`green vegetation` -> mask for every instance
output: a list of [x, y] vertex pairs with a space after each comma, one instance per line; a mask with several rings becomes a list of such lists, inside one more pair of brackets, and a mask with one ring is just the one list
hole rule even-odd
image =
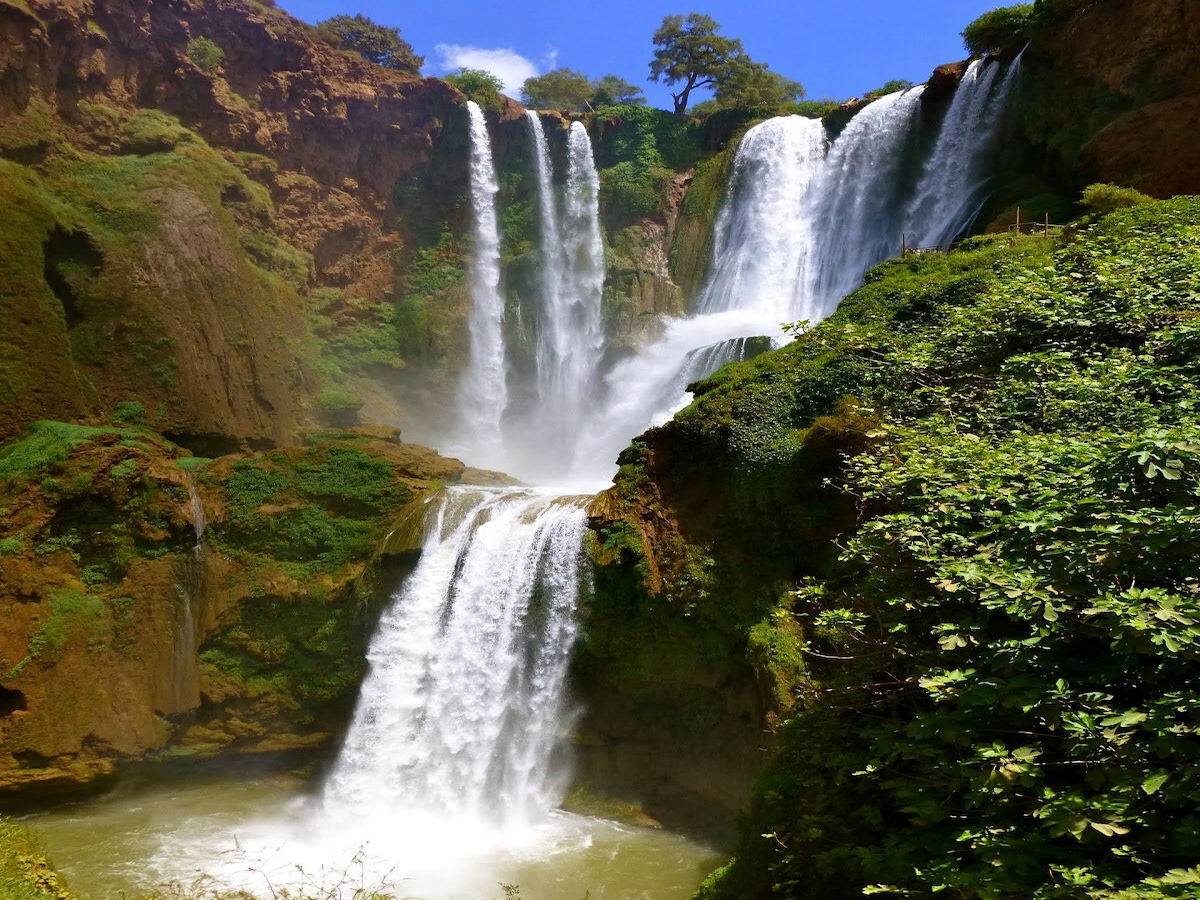
[[1153, 202], [1153, 198], [1134, 189], [1111, 184], [1093, 184], [1084, 189], [1081, 200], [1082, 204], [1092, 213], [1103, 215], [1121, 209]]
[[594, 109], [608, 106], [641, 105], [646, 102], [641, 90], [618, 76], [610, 74], [596, 80], [589, 79], [586, 75], [567, 68], [558, 68], [539, 76], [531, 77], [524, 82], [522, 89], [522, 102], [533, 108], [580, 111], [586, 108]]
[[485, 70], [462, 68], [457, 73], [446, 75], [443, 79], [453, 85], [486, 110], [499, 111], [502, 107], [501, 93], [504, 83], [498, 78]]
[[228, 529], [214, 527], [214, 539], [234, 551], [250, 551], [286, 561], [306, 565], [320, 571], [335, 571], [351, 561], [365, 559], [380, 536], [381, 520], [412, 497], [405, 485], [395, 481], [393, 467], [352, 446], [336, 444], [310, 446], [299, 455], [277, 452], [264, 458], [239, 462], [232, 469], [224, 486], [229, 519]]
[[424, 63], [423, 57], [417, 56], [409, 43], [402, 38], [399, 30], [377, 24], [362, 14], [334, 16], [317, 24], [318, 35], [336, 47], [359, 54], [368, 61], [384, 67], [416, 75]]
[[686, 16], [666, 16], [653, 36], [656, 51], [650, 65], [651, 79], [672, 86], [679, 85], [679, 91], [672, 94], [675, 114], [679, 115], [688, 110], [692, 92], [709, 87], [715, 91], [717, 102], [721, 108], [763, 104], [781, 104], [799, 99], [803, 94], [802, 86], [770, 71], [765, 64], [754, 62], [744, 51], [740, 40], [718, 34], [719, 24], [709, 16], [693, 13]]
[[222, 65], [225, 55], [223, 49], [210, 39], [206, 37], [199, 37], [189, 40], [186, 49], [187, 56], [203, 71], [210, 74], [215, 73]]
[[967, 26], [962, 33], [964, 44], [972, 55], [981, 55], [992, 52], [1019, 49], [1029, 42], [1038, 16], [1038, 11], [1033, 3], [1022, 3], [1011, 6], [995, 9], [983, 14]]
[[30, 830], [9, 820], [0, 819], [0, 895], [6, 900], [75, 900], [74, 896], [67, 888], [62, 878], [54, 869], [41, 843]]
[[4, 447], [0, 452], [0, 482], [17, 478], [30, 481], [57, 468], [68, 459], [77, 448], [93, 440], [103, 437], [121, 438], [136, 443], [147, 437], [144, 432], [121, 429], [100, 428], [50, 421], [39, 421], [30, 426], [25, 437]]
[[[1199, 571], [1200, 445], [1195, 349], [1200, 307], [1200, 199], [1183, 198], [1125, 208], [1064, 238], [974, 238], [958, 252], [911, 257], [885, 264], [825, 322], [782, 350], [721, 370], [675, 420], [625, 453], [599, 555], [597, 603], [586, 652], [621, 646], [633, 690], [668, 690], [670, 648], [685, 638], [697, 657], [719, 632], [757, 674], [769, 674], [780, 708], [779, 752], [760, 780], [735, 861], [706, 884], [705, 899], [880, 894], [1041, 900], [1191, 897], [1200, 883], [1195, 728], [1200, 706], [1191, 691], [1200, 643]], [[631, 523], [666, 522], [646, 545]]]

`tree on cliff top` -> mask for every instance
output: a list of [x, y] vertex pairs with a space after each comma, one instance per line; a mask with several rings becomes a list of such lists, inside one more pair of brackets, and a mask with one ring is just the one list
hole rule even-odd
[[687, 111], [692, 91], [701, 88], [713, 88], [716, 108], [759, 105], [781, 105], [795, 101], [804, 96], [803, 86], [772, 71], [765, 64], [753, 61], [744, 51], [742, 41], [717, 34], [719, 25], [709, 16], [693, 13], [686, 16], [667, 16], [652, 38], [657, 49], [650, 65], [651, 79], [672, 86], [681, 85], [679, 92], [672, 94], [676, 115]]
[[401, 37], [399, 29], [382, 26], [361, 14], [351, 15], [338, 15], [317, 24], [318, 31], [325, 40], [342, 49], [356, 52], [369, 61], [388, 68], [413, 74], [417, 74], [425, 59], [416, 55], [411, 45]]
[[618, 76], [610, 74], [594, 80], [579, 72], [566, 68], [558, 68], [543, 75], [527, 78], [522, 87], [522, 100], [528, 106], [539, 109], [580, 110], [587, 106], [594, 108], [617, 105], [640, 105], [646, 102], [641, 90]]
[[675, 114], [681, 114], [687, 109], [692, 91], [701, 88], [715, 86], [728, 77], [731, 63], [744, 54], [741, 40], [718, 35], [718, 23], [710, 16], [693, 13], [685, 17], [680, 15], [666, 16], [653, 37], [653, 43], [658, 48], [650, 64], [651, 80], [672, 86], [682, 84], [678, 93], [672, 93]]

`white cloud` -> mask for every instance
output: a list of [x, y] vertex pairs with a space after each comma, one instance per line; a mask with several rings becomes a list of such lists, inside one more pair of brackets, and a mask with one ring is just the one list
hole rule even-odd
[[532, 61], [509, 48], [497, 48], [493, 49], [442, 43], [435, 46], [435, 50], [439, 57], [439, 67], [446, 73], [462, 68], [481, 69], [494, 75], [502, 81], [504, 93], [514, 96], [519, 95], [521, 87], [526, 79], [539, 74], [538, 68]]

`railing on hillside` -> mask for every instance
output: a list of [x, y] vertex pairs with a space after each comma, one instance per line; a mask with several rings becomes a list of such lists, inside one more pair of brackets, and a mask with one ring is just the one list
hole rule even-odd
[[[1017, 215], [1015, 224], [1008, 226], [1006, 233], [1011, 235], [1024, 234], [1042, 234], [1047, 235], [1059, 232], [1065, 227], [1060, 224], [1051, 223], [1049, 213], [1046, 213], [1043, 221], [1022, 221], [1021, 210], [1019, 206], [1016, 211]], [[906, 233], [902, 238], [901, 257], [937, 253], [943, 253], [957, 248], [961, 242], [954, 242], [944, 247], [915, 247], [909, 246]]]

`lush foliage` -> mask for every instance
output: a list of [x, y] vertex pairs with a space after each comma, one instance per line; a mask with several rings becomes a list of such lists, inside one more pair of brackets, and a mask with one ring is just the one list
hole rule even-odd
[[35, 835], [26, 828], [6, 819], [0, 819], [0, 895], [7, 900], [74, 900], [74, 896], [66, 887], [63, 881], [48, 860], [44, 849]]
[[231, 548], [245, 548], [269, 554], [276, 559], [308, 564], [323, 570], [335, 570], [352, 560], [366, 558], [378, 536], [373, 520], [393, 510], [411, 496], [403, 484], [395, 482], [393, 467], [352, 446], [334, 445], [311, 448], [298, 458], [278, 452], [263, 459], [236, 463], [225, 484], [229, 516], [229, 537], [218, 530], [215, 536], [218, 541], [228, 541]]
[[895, 79], [885, 83], [878, 88], [868, 92], [863, 95], [862, 100], [870, 102], [897, 92], [906, 90], [913, 87], [913, 82], [907, 80]]
[[423, 58], [415, 54], [411, 45], [403, 39], [398, 29], [379, 25], [362, 14], [334, 16], [317, 24], [319, 34], [339, 48], [358, 53], [369, 61], [391, 69], [417, 74], [424, 62]]
[[646, 101], [642, 89], [620, 77], [609, 73], [593, 82], [593, 94], [590, 102], [594, 107], [599, 108], [608, 106], [643, 105]]
[[[721, 585], [749, 559], [768, 590], [786, 575], [792, 585], [765, 619], [752, 605], [742, 608], [750, 657], [757, 670], [781, 670], [795, 705], [780, 732], [781, 751], [761, 780], [736, 861], [705, 887], [710, 898], [912, 896], [940, 893], [971, 900], [1193, 897], [1200, 882], [1199, 702], [1190, 688], [1200, 670], [1200, 443], [1196, 324], [1200, 317], [1200, 200], [1184, 199], [1125, 208], [1055, 244], [1043, 237], [975, 239], [955, 254], [914, 257], [885, 264], [827, 321], [783, 350], [728, 369], [700, 387], [697, 401], [651, 440], [668, 454], [628, 453], [622, 478], [643, 496], [648, 474], [692, 535], [720, 534], [706, 595], [720, 598], [722, 611], [699, 598], [693, 616], [719, 621], [746, 594]], [[682, 490], [703, 472], [704, 501], [688, 500]]]
[[1037, 16], [1034, 3], [1023, 3], [989, 11], [970, 23], [962, 32], [964, 43], [969, 52], [976, 55], [1002, 50], [1018, 49], [1029, 41]]
[[452, 84], [485, 109], [499, 110], [501, 106], [501, 92], [504, 84], [499, 78], [484, 70], [468, 68], [461, 68], [458, 72], [447, 75], [444, 80]]
[[641, 90], [618, 76], [610, 74], [594, 81], [582, 73], [566, 68], [558, 68], [539, 76], [531, 77], [524, 82], [522, 89], [522, 101], [531, 108], [580, 111], [584, 109], [626, 104], [637, 105], [643, 104], [645, 100]]

